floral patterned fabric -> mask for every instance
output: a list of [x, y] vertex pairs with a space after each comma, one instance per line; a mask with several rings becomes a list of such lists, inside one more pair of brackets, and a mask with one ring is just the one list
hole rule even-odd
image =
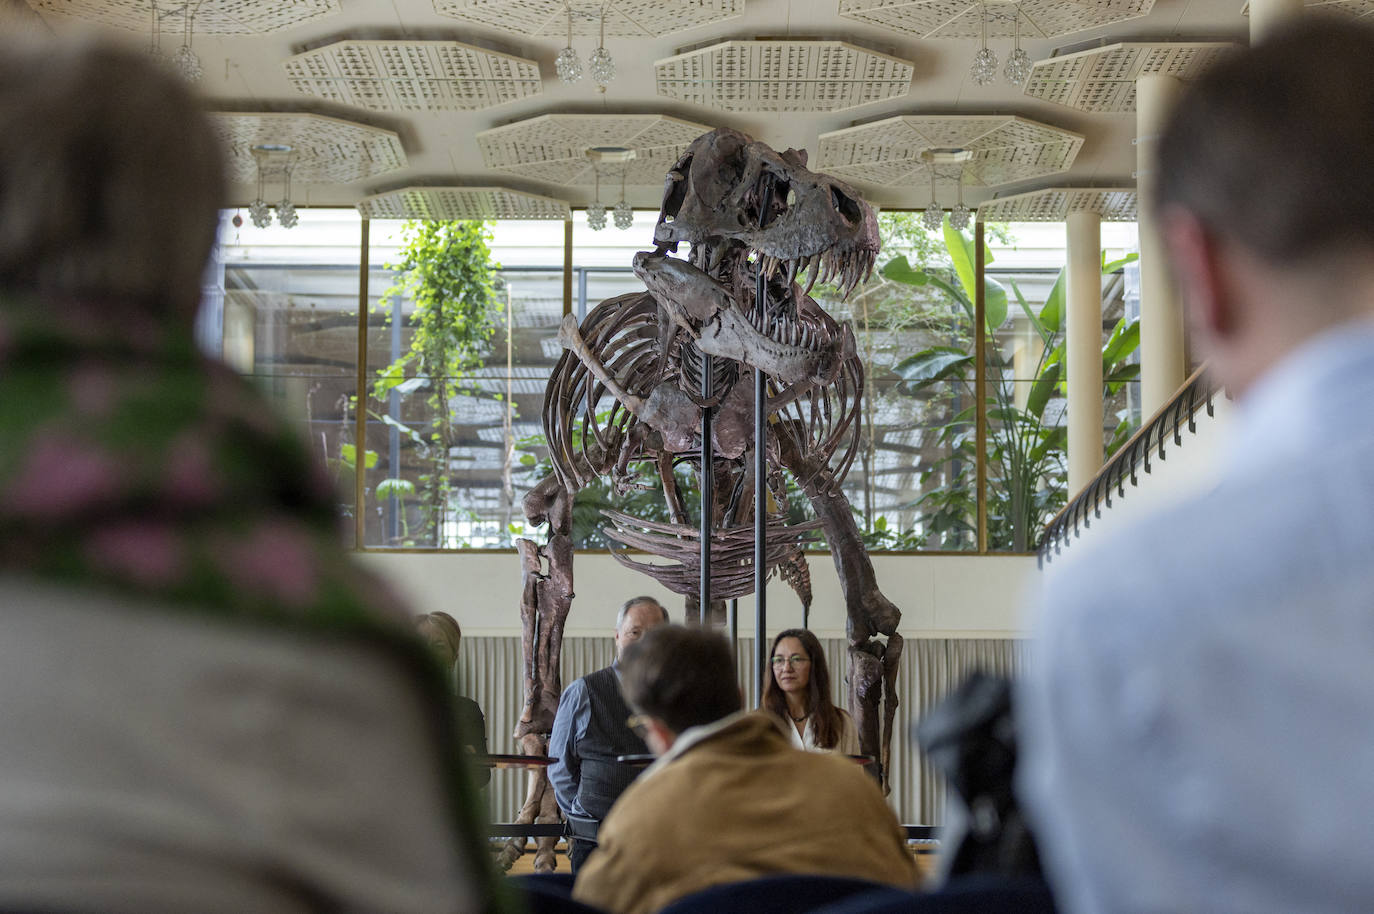
[[394, 655], [415, 677], [419, 694], [432, 705], [437, 744], [448, 756], [454, 824], [479, 873], [490, 871], [473, 793], [452, 729], [455, 716], [442, 674], [413, 633], [411, 615], [380, 582], [359, 568], [342, 548], [330, 484], [296, 436], [246, 380], [198, 353], [190, 334], [157, 322], [147, 309], [112, 303], [54, 302], [0, 298], [0, 569], [71, 586], [129, 595], [247, 625], [317, 631], [323, 636], [362, 640]]

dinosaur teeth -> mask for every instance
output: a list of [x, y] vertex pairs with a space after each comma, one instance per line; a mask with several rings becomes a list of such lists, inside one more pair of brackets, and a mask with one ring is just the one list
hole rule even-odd
[[817, 280], [820, 261], [819, 255], [814, 255], [810, 258], [809, 265], [809, 276], [803, 293], [808, 295]]

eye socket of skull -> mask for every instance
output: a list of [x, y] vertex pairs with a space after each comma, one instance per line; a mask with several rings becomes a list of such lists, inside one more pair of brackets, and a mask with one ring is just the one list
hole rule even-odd
[[863, 218], [863, 209], [862, 205], [832, 183], [829, 187], [832, 207], [840, 215], [847, 225], [854, 226], [860, 223]]
[[660, 212], [660, 222], [671, 222], [675, 220], [680, 211], [686, 195], [689, 172], [693, 157], [689, 152], [681, 158], [666, 176], [664, 194]]

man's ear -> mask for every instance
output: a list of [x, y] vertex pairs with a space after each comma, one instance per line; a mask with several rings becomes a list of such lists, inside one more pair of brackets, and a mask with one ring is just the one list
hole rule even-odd
[[661, 756], [669, 750], [676, 741], [676, 734], [657, 718], [649, 717], [642, 717], [645, 733], [645, 742], [655, 756]]
[[1162, 209], [1159, 219], [1163, 239], [1169, 254], [1172, 271], [1180, 289], [1191, 326], [1212, 341], [1227, 341], [1236, 332], [1236, 316], [1228, 268], [1219, 238], [1190, 212], [1175, 206]]

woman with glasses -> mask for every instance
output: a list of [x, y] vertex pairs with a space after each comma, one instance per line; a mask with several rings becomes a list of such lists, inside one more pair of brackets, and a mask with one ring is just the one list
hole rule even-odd
[[830, 697], [830, 676], [821, 646], [815, 635], [804, 629], [787, 629], [776, 635], [771, 652], [771, 673], [764, 687], [763, 706], [788, 723], [787, 728], [796, 747], [812, 751], [827, 751], [853, 755], [860, 752], [857, 730], [850, 714], [834, 705]]

